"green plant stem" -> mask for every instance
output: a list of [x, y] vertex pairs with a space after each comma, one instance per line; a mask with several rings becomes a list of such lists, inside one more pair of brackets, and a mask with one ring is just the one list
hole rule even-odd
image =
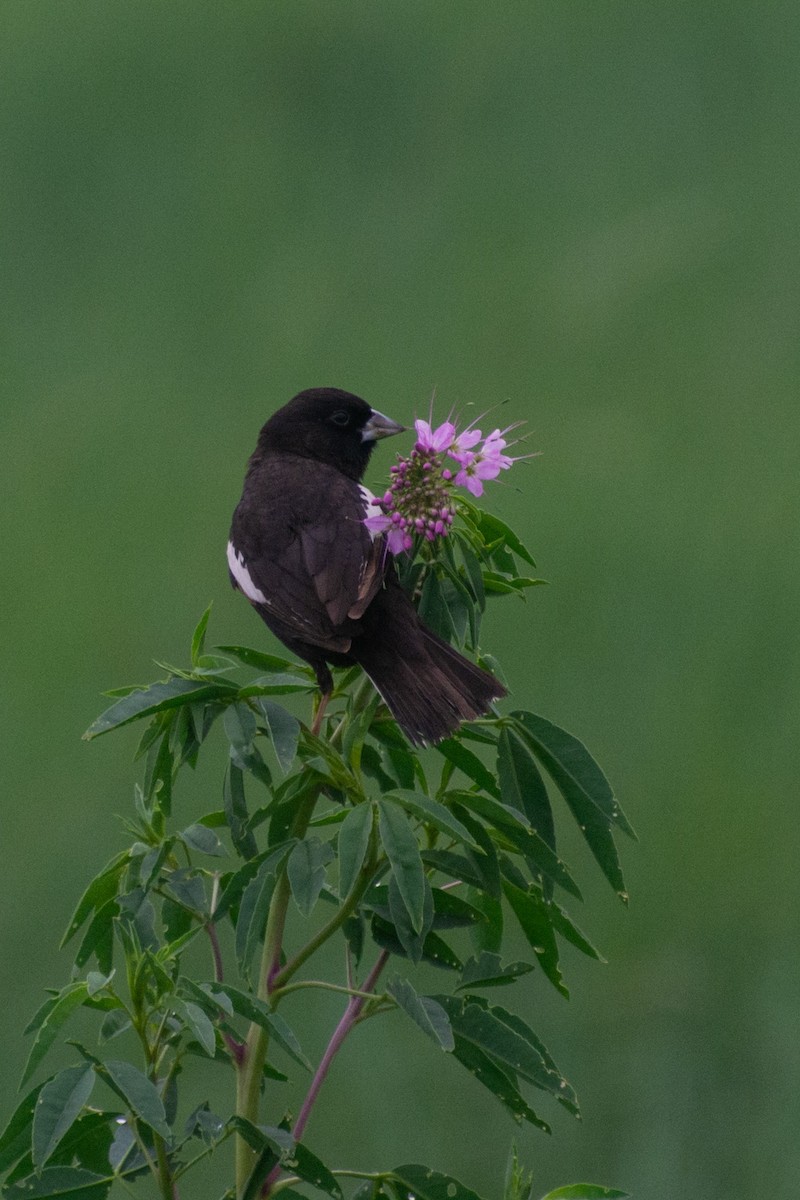
[[[280, 958], [290, 893], [287, 869], [284, 864], [273, 895], [268, 916], [259, 975], [258, 998], [268, 1002], [283, 972], [279, 970]], [[253, 1123], [258, 1124], [260, 1090], [268, 1046], [268, 1036], [263, 1027], [253, 1023], [250, 1027], [238, 1071], [236, 1112]], [[254, 1162], [255, 1153], [242, 1137], [236, 1136], [236, 1195], [241, 1196]], [[292, 836], [301, 839], [305, 836], [321, 791], [321, 786], [299, 803], [290, 831]], [[350, 718], [354, 717], [365, 706], [372, 691], [371, 681], [365, 675], [354, 692]], [[340, 917], [341, 910], [327, 925], [325, 937], [331, 936], [349, 914]], [[346, 715], [329, 738], [331, 745], [340, 740], [348, 720]], [[305, 961], [322, 942], [314, 938], [308, 945], [301, 961]], [[302, 964], [296, 960], [290, 965], [293, 972]], [[352, 903], [357, 906], [360, 895]]]
[[176, 1184], [173, 1178], [165, 1143], [161, 1135], [155, 1135], [155, 1142], [156, 1154], [158, 1169], [158, 1178], [159, 1186], [163, 1200], [178, 1200], [179, 1195]]
[[374, 874], [377, 864], [377, 858], [374, 852], [362, 868], [350, 893], [333, 916], [286, 965], [275, 974], [272, 981], [272, 994], [282, 991], [285, 985], [305, 962], [339, 929], [356, 909]]
[[[236, 1112], [253, 1123], [258, 1124], [259, 1097], [268, 1044], [268, 1034], [262, 1026], [252, 1023], [249, 1030], [238, 1075]], [[269, 1000], [280, 955], [291, 889], [285, 864], [276, 885], [269, 911], [259, 974], [258, 998], [265, 1002]], [[252, 1168], [256, 1152], [237, 1134], [236, 1143], [236, 1181], [237, 1195], [241, 1194]], [[304, 836], [319, 796], [319, 788], [315, 790], [300, 803], [292, 824], [291, 835], [300, 838]]]
[[350, 996], [356, 996], [368, 1001], [385, 1000], [386, 996], [380, 993], [365, 992], [358, 989], [330, 983], [320, 980], [305, 980], [282, 987], [273, 992], [273, 1002], [292, 992], [311, 988], [322, 989]]

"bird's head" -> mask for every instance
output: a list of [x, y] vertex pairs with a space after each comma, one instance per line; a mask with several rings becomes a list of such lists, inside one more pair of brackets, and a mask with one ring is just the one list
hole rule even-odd
[[334, 388], [316, 388], [301, 392], [269, 419], [260, 432], [257, 452], [279, 452], [295, 454], [333, 466], [358, 482], [363, 476], [376, 440], [404, 431], [404, 427], [375, 410], [365, 401], [356, 395]]

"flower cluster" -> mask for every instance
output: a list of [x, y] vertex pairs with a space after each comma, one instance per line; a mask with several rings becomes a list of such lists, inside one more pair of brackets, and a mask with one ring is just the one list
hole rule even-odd
[[448, 420], [434, 429], [429, 421], [415, 420], [417, 440], [409, 458], [399, 460], [391, 469], [392, 481], [385, 495], [373, 503], [383, 511], [365, 519], [364, 524], [373, 534], [386, 533], [387, 548], [393, 555], [412, 549], [415, 534], [430, 542], [447, 535], [455, 513], [456, 498], [453, 493], [454, 487], [463, 487], [476, 497], [482, 494], [484, 481], [495, 478], [517, 460], [504, 453], [508, 445], [503, 435], [509, 431], [496, 429], [484, 439], [480, 430], [470, 428], [459, 434], [454, 424]]

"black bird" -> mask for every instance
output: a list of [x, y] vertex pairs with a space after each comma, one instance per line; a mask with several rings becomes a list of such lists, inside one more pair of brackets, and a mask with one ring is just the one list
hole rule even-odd
[[323, 697], [313, 729], [318, 730], [333, 683], [328, 666], [361, 665], [412, 744], [434, 743], [451, 734], [461, 723], [486, 713], [492, 700], [506, 693], [498, 679], [474, 665], [427, 628], [401, 586], [382, 536], [373, 537], [362, 520], [381, 511], [370, 505], [374, 498], [360, 483], [376, 440], [402, 432], [404, 427], [371, 408], [362, 398], [335, 388], [319, 388], [303, 391], [266, 421], [247, 467], [242, 497], [234, 513], [228, 547], [229, 572], [233, 586], [241, 590], [276, 637], [314, 668]]

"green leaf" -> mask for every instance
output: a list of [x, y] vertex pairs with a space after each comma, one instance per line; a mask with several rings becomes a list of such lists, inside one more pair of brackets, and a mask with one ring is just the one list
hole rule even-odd
[[562, 1074], [544, 1045], [538, 1037], [521, 1018], [498, 1005], [489, 1006], [488, 1002], [484, 997], [472, 996], [472, 1001], [487, 1009], [491, 1008], [493, 1016], [514, 1031], [539, 1054], [548, 1069], [553, 1086], [558, 1081], [558, 1090], [552, 1093], [560, 1104], [578, 1118], [580, 1113], [575, 1091]]
[[36, 1037], [23, 1073], [19, 1087], [24, 1086], [56, 1039], [61, 1029], [72, 1012], [86, 1001], [88, 994], [86, 982], [80, 981], [66, 986], [58, 995], [40, 1009], [32, 1024], [25, 1032], [33, 1031], [37, 1027]]
[[554, 852], [556, 847], [554, 821], [546, 786], [526, 742], [505, 724], [501, 729], [497, 745], [498, 750], [497, 767], [502, 797], [505, 802], [524, 813], [533, 829], [539, 834]]
[[406, 953], [416, 965], [424, 954], [426, 940], [433, 924], [434, 910], [432, 892], [427, 877], [424, 877], [423, 915], [420, 930], [414, 929], [399, 888], [395, 874], [390, 874], [387, 888], [375, 889], [376, 894], [380, 891], [384, 891], [388, 894], [389, 918]]
[[258, 852], [256, 840], [248, 825], [249, 816], [246, 799], [242, 769], [231, 761], [226, 772], [223, 788], [223, 800], [226, 819], [234, 848], [246, 860], [252, 859]]
[[473, 519], [477, 525], [487, 545], [497, 542], [501, 543], [517, 556], [535, 568], [536, 564], [531, 554], [511, 528], [495, 515], [471, 506]]
[[434, 571], [429, 570], [424, 582], [419, 602], [418, 609], [421, 618], [430, 629], [445, 641], [450, 642], [455, 632], [451, 616], [439, 582]]
[[45, 1164], [77, 1118], [92, 1092], [96, 1076], [91, 1065], [84, 1064], [62, 1070], [45, 1084], [38, 1098], [33, 1119], [32, 1145], [33, 1163], [39, 1169]]
[[296, 756], [300, 730], [300, 725], [296, 718], [282, 706], [260, 695], [254, 700], [264, 718], [268, 734], [272, 743], [280, 769], [285, 775], [289, 772]]
[[313, 836], [309, 836], [297, 843], [292, 850], [287, 861], [287, 873], [293, 897], [301, 914], [305, 917], [309, 916], [315, 905], [326, 878], [326, 865], [333, 859], [333, 853], [329, 844]]
[[257, 723], [255, 715], [249, 706], [242, 702], [237, 702], [228, 706], [225, 711], [223, 720], [224, 730], [232, 747], [247, 747], [252, 743], [257, 733]]
[[60, 944], [60, 948], [64, 947], [74, 935], [92, 911], [99, 909], [117, 894], [120, 878], [127, 865], [129, 858], [129, 850], [115, 856], [91, 882], [82, 895], [74, 912]]
[[75, 967], [82, 969], [94, 953], [98, 964], [101, 971], [107, 974], [111, 971], [113, 962], [113, 946], [114, 922], [119, 913], [119, 906], [113, 899], [98, 908], [89, 924], [75, 956]]
[[120, 1060], [110, 1060], [103, 1063], [101, 1067], [102, 1073], [109, 1085], [123, 1101], [134, 1115], [162, 1137], [169, 1139], [171, 1134], [162, 1100], [154, 1084], [141, 1072], [130, 1063]]
[[265, 874], [276, 875], [289, 851], [295, 843], [293, 839], [261, 852], [246, 863], [229, 877], [223, 892], [214, 910], [213, 919], [216, 923], [238, 905], [247, 886], [264, 869]]
[[46, 1167], [40, 1175], [34, 1175], [6, 1187], [3, 1192], [4, 1200], [57, 1200], [62, 1197], [72, 1200], [100, 1200], [107, 1195], [113, 1182], [113, 1177], [98, 1175], [91, 1171], [68, 1166]]
[[338, 834], [339, 884], [340, 899], [344, 900], [351, 892], [366, 858], [373, 826], [374, 810], [370, 803], [362, 803], [348, 810]]
[[472, 957], [465, 963], [461, 974], [462, 979], [456, 990], [462, 990], [469, 987], [489, 987], [500, 986], [512, 983], [518, 978], [535, 970], [532, 964], [521, 961], [502, 966], [499, 955], [484, 951], [477, 957]]
[[287, 1168], [291, 1163], [291, 1170], [306, 1182], [329, 1195], [335, 1200], [342, 1200], [342, 1191], [336, 1179], [327, 1166], [302, 1143], [298, 1143], [287, 1162]]
[[191, 644], [191, 661], [194, 668], [200, 665], [199, 660], [204, 652], [205, 641], [207, 629], [212, 608], [212, 604], [209, 604], [200, 619], [193, 633]]
[[584, 1183], [560, 1187], [548, 1193], [542, 1200], [623, 1200], [631, 1194], [616, 1189], [608, 1188], [597, 1185]]
[[392, 1169], [391, 1175], [409, 1195], [413, 1196], [418, 1200], [481, 1200], [479, 1195], [452, 1177], [432, 1170], [420, 1164], [405, 1164]]
[[613, 823], [631, 836], [635, 835], [599, 766], [577, 738], [535, 714], [520, 711], [512, 714], [519, 731], [537, 755], [560, 790], [605, 876], [623, 900], [628, 900], [610, 827]]
[[250, 965], [256, 950], [264, 935], [269, 908], [276, 883], [276, 874], [271, 856], [260, 865], [256, 874], [246, 886], [242, 895], [236, 926], [235, 949], [240, 971], [245, 977], [249, 977]]
[[443, 1050], [450, 1051], [455, 1047], [452, 1030], [446, 1013], [440, 1004], [431, 997], [419, 995], [408, 980], [398, 976], [389, 982], [386, 990], [394, 998], [398, 1005], [418, 1026], [429, 1037]]
[[126, 1011], [119, 1007], [108, 1012], [103, 1021], [98, 1037], [99, 1044], [103, 1044], [111, 1040], [116, 1036], [131, 1027], [132, 1022]]
[[210, 856], [224, 856], [226, 852], [222, 844], [212, 830], [202, 824], [193, 824], [178, 834], [179, 839], [189, 848]]
[[0, 1137], [0, 1173], [4, 1173], [26, 1153], [31, 1149], [31, 1130], [37, 1099], [45, 1084], [39, 1084], [34, 1087], [16, 1107]]
[[504, 880], [503, 890], [527, 940], [533, 949], [539, 963], [548, 979], [565, 998], [569, 998], [569, 992], [562, 978], [559, 965], [559, 952], [550, 916], [550, 907], [543, 897], [541, 890], [534, 885], [526, 892]]
[[175, 678], [153, 684], [142, 690], [135, 691], [119, 700], [96, 719], [83, 736], [87, 741], [135, 720], [174, 708], [204, 700], [225, 700], [237, 691], [235, 686], [227, 681], [197, 681], [180, 678]]
[[[421, 959], [433, 965], [448, 970], [460, 971], [463, 964], [451, 947], [437, 934], [429, 932], [424, 940]], [[399, 937], [395, 926], [375, 912], [371, 920], [371, 935], [378, 946], [402, 957], [409, 956]]]
[[520, 1091], [513, 1073], [502, 1066], [475, 1042], [456, 1035], [453, 1055], [506, 1109], [518, 1121], [524, 1120], [546, 1133], [551, 1133], [550, 1126], [532, 1109]]
[[176, 998], [172, 1002], [174, 1008], [185, 1024], [208, 1055], [213, 1059], [216, 1049], [216, 1038], [214, 1028], [206, 1013], [199, 1006], [188, 1001], [184, 1001]]
[[310, 680], [314, 678], [313, 671], [303, 664], [256, 650], [251, 648], [233, 645], [220, 645], [215, 648], [234, 657], [244, 664], [266, 672], [287, 672], [297, 674], [306, 674]]
[[474, 753], [457, 740], [450, 738], [438, 743], [434, 748], [480, 787], [494, 797], [499, 798], [499, 792], [496, 781], [492, 773]]
[[304, 677], [291, 674], [282, 674], [284, 673], [260, 677], [251, 683], [240, 689], [240, 697], [259, 697], [271, 695], [280, 695], [314, 691], [316, 685]]
[[214, 985], [215, 989], [224, 993], [229, 999], [235, 1011], [244, 1018], [259, 1025], [270, 1033], [287, 1054], [306, 1070], [312, 1071], [311, 1064], [302, 1049], [293, 1031], [287, 1023], [278, 1013], [271, 1011], [264, 1002], [230, 985]]
[[425, 892], [425, 874], [416, 838], [404, 813], [396, 806], [379, 800], [379, 824], [381, 840], [389, 859], [396, 882], [414, 930], [419, 933], [423, 927]]
[[521, 813], [516, 813], [493, 798], [472, 792], [449, 793], [456, 801], [485, 819], [497, 830], [504, 835], [525, 858], [531, 860], [541, 872], [579, 900], [581, 894], [566, 865], [537, 833], [525, 824]]
[[434, 997], [441, 1003], [448, 1015], [456, 1038], [462, 1038], [487, 1054], [505, 1071], [518, 1075], [556, 1097], [565, 1090], [565, 1082], [559, 1072], [553, 1069], [532, 1040], [513, 1028], [502, 1019], [499, 1011], [473, 997], [439, 996]]
[[385, 794], [384, 799], [400, 805], [414, 816], [460, 842], [477, 849], [476, 844], [469, 830], [443, 805], [422, 793], [401, 789]]

